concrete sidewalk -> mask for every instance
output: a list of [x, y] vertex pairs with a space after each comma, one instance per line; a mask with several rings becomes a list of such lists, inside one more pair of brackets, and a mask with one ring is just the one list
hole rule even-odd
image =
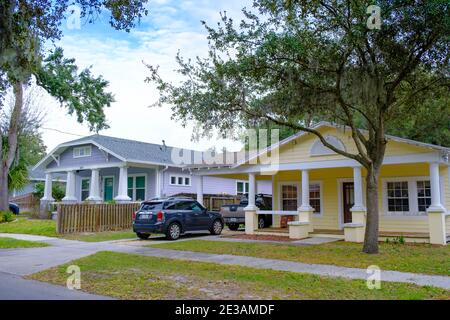
[[[227, 265], [236, 265], [256, 268], [313, 274], [323, 276], [366, 280], [368, 275], [365, 269], [342, 267], [331, 265], [311, 264], [280, 260], [220, 254], [213, 254], [152, 248], [142, 246], [148, 244], [162, 243], [166, 240], [136, 241], [112, 241], [92, 243], [44, 237], [40, 237], [38, 241], [45, 241], [52, 245], [51, 247], [18, 249], [2, 249], [0, 253], [0, 271], [17, 275], [27, 275], [53, 267], [101, 251], [109, 251], [138, 254], [142, 255], [172, 259], [194, 261], [209, 262]], [[450, 277], [446, 276], [429, 275], [382, 270], [381, 275], [381, 281], [410, 283], [423, 286], [428, 285], [450, 290]], [[31, 236], [4, 234], [0, 234], [0, 236], [20, 237], [27, 240], [37, 240], [36, 236]], [[206, 237], [214, 240], [213, 236]]]

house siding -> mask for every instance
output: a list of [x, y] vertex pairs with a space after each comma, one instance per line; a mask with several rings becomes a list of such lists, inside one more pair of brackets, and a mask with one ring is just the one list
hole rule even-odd
[[[90, 145], [92, 149], [91, 156], [85, 157], [73, 158], [73, 147], [67, 148], [60, 156], [60, 163], [59, 167], [64, 168], [82, 167], [83, 166], [105, 164], [109, 164], [113, 165], [116, 164], [121, 163], [121, 160], [109, 154], [108, 160], [105, 156], [105, 153], [100, 150], [97, 146], [90, 144], [76, 146], [74, 147], [79, 147], [86, 146]], [[47, 169], [53, 169], [58, 168], [57, 162], [53, 161], [47, 165]]]
[[[164, 171], [163, 176], [164, 185], [162, 186], [163, 190], [163, 196], [168, 196], [180, 193], [196, 193], [199, 177], [195, 175], [190, 175], [188, 171], [177, 168], [170, 168]], [[235, 195], [237, 194], [236, 185], [236, 179], [222, 178], [220, 177], [204, 176], [203, 181], [203, 193], [208, 194], [224, 194]], [[186, 175], [191, 177], [191, 186], [182, 186], [170, 185], [170, 175]], [[271, 180], [259, 180], [257, 183], [257, 192], [260, 193], [272, 194], [272, 184]]]

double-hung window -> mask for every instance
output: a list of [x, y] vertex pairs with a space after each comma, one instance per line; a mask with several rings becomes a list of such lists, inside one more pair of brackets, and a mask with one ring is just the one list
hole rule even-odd
[[423, 181], [417, 181], [417, 193], [418, 211], [421, 212], [426, 212], [426, 210], [431, 204], [431, 192], [430, 181], [426, 180], [421, 180]]
[[310, 206], [314, 208], [314, 213], [317, 214], [321, 214], [321, 187], [320, 183], [313, 183], [309, 185], [310, 201]]
[[401, 214], [406, 213], [410, 211], [409, 201], [409, 197], [408, 182], [406, 181], [398, 181], [394, 182], [387, 182], [387, 192], [388, 212], [396, 214]]
[[85, 201], [89, 196], [90, 188], [90, 178], [82, 178], [81, 181], [81, 201]]
[[128, 196], [134, 201], [144, 201], [146, 197], [146, 176], [144, 175], [136, 175], [134, 176], [129, 176], [128, 179]]
[[238, 195], [243, 194], [244, 194], [248, 193], [249, 187], [249, 183], [246, 181], [236, 181], [236, 192]]
[[88, 146], [76, 147], [73, 148], [73, 157], [76, 158], [87, 157], [91, 156], [92, 150], [91, 146], [89, 144]]

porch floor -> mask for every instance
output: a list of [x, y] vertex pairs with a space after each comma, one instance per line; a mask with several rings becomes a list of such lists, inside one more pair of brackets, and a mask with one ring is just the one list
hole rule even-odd
[[[379, 237], [397, 237], [402, 236], [406, 238], [425, 239], [429, 239], [429, 233], [411, 232], [391, 232], [381, 231], [379, 233]], [[288, 228], [272, 227], [267, 228], [259, 229], [254, 232], [257, 234], [274, 234], [282, 236], [289, 236], [289, 232]], [[314, 231], [310, 233], [313, 236], [322, 235], [320, 236], [327, 235], [339, 236], [344, 237], [344, 230], [332, 229], [314, 229]]]

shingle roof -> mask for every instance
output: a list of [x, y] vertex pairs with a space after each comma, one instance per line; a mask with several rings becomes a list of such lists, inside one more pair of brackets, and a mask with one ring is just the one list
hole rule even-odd
[[173, 164], [171, 157], [173, 147], [150, 143], [101, 135], [96, 134], [68, 142], [64, 144], [78, 143], [93, 141], [117, 155], [125, 159], [126, 161], [133, 160], [148, 162]]
[[[43, 168], [42, 167], [34, 168], [30, 167], [29, 170], [29, 180], [34, 181], [44, 181], [45, 179], [45, 173]], [[52, 175], [53, 180], [56, 180], [65, 181], [66, 177], [66, 175], [64, 174], [60, 174], [56, 173]]]

